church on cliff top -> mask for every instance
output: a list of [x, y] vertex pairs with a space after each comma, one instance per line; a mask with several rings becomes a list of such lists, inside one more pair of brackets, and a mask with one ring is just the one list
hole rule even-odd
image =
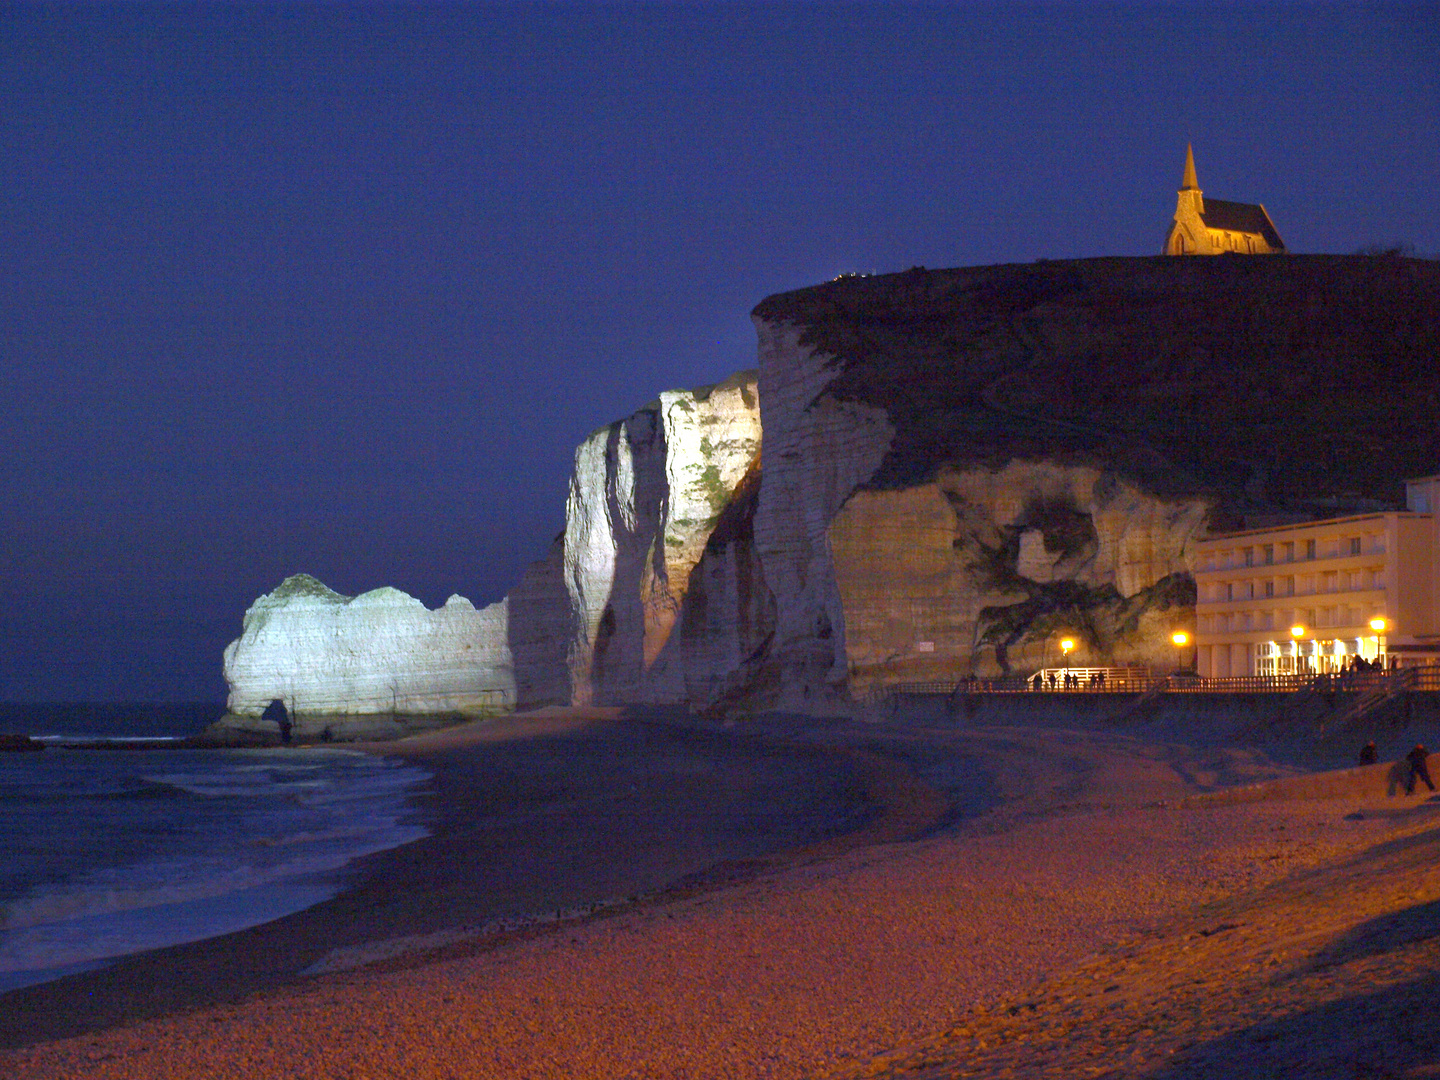
[[1287, 250], [1263, 205], [1204, 198], [1198, 184], [1192, 147], [1187, 145], [1185, 165], [1175, 214], [1162, 250], [1163, 255], [1282, 254]]

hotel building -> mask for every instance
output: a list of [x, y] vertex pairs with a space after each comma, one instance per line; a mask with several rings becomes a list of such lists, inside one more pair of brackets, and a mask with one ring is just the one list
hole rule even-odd
[[1388, 512], [1212, 535], [1195, 543], [1197, 673], [1203, 677], [1302, 674], [1342, 670], [1354, 656], [1407, 666], [1440, 662], [1440, 475], [1407, 481], [1407, 510]]

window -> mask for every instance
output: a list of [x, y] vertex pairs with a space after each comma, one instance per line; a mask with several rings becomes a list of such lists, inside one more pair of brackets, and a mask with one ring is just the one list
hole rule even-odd
[[1270, 598], [1274, 596], [1274, 580], [1266, 580], [1264, 583], [1264, 594], [1266, 598]]
[[1263, 546], [1263, 561], [1265, 565], [1272, 565], [1274, 561], [1274, 544], [1268, 544]]
[[1288, 576], [1283, 579], [1283, 586], [1284, 590], [1283, 595], [1290, 596], [1294, 595], [1295, 591], [1295, 576]]
[[1293, 562], [1295, 557], [1295, 544], [1292, 542], [1288, 542], [1283, 545], [1283, 556], [1285, 562]]
[[1361, 537], [1354, 537], [1349, 540], [1349, 554], [1353, 556], [1361, 554]]
[[1307, 560], [1312, 560], [1316, 558], [1316, 542], [1314, 539], [1306, 540], [1306, 554], [1305, 556]]
[[1232, 583], [1226, 583], [1224, 586], [1224, 601], [1230, 601], [1234, 599], [1234, 589]]
[[1243, 549], [1243, 561], [1245, 566], [1249, 567], [1254, 565], [1254, 549], [1251, 547], [1247, 547]]

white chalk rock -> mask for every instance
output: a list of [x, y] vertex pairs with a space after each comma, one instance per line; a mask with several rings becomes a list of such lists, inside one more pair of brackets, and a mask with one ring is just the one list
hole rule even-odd
[[[574, 703], [684, 701], [690, 650], [674, 640], [693, 572], [742, 480], [758, 466], [761, 438], [755, 372], [743, 372], [721, 384], [692, 391], [667, 391], [649, 406], [592, 434], [577, 450], [567, 510], [563, 550], [564, 577], [574, 617], [568, 669]], [[719, 601], [734, 608], [733, 597]]]
[[378, 715], [475, 714], [512, 708], [515, 701], [515, 679], [508, 641], [508, 600], [478, 610], [464, 596], [451, 596], [444, 606], [430, 611], [418, 600], [394, 588], [380, 588], [353, 598], [340, 595], [309, 575], [297, 574], [257, 600], [245, 614], [242, 634], [224, 650], [224, 673], [229, 686], [229, 712], [238, 716], [258, 716], [273, 699], [281, 699], [296, 715]]

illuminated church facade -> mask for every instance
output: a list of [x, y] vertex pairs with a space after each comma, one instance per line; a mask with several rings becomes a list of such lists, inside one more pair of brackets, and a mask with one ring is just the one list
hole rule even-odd
[[1192, 147], [1188, 146], [1175, 215], [1162, 250], [1163, 255], [1282, 254], [1287, 250], [1264, 206], [1205, 198], [1198, 185]]

